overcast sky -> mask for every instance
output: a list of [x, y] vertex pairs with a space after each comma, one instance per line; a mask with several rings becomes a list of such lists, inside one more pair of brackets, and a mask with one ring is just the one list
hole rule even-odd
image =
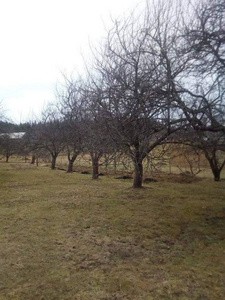
[[57, 82], [63, 81], [61, 73], [69, 74], [77, 70], [81, 71], [82, 61], [82, 55], [88, 59], [89, 47], [89, 39], [92, 44], [99, 42], [105, 34], [105, 25], [110, 26], [110, 16], [116, 18], [140, 6], [143, 0], [0, 0], [0, 36], [1, 40], [0, 55], [0, 101], [3, 100], [3, 104], [7, 111], [7, 116], [15, 122], [24, 122], [35, 118], [40, 112], [42, 108], [47, 102], [55, 100], [55, 89]]

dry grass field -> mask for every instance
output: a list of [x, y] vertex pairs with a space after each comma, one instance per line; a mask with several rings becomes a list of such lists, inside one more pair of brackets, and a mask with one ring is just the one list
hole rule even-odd
[[113, 175], [100, 177], [98, 181], [91, 180], [91, 176], [78, 173], [68, 174], [58, 170], [53, 171], [46, 167], [33, 167], [24, 163], [0, 163], [0, 217], [1, 221], [0, 232], [0, 300], [119, 300], [184, 299], [224, 299], [225, 285], [224, 281], [225, 275], [225, 180], [214, 182], [211, 177], [188, 183], [170, 178], [146, 184], [142, 190], [131, 189], [132, 181], [115, 179]]

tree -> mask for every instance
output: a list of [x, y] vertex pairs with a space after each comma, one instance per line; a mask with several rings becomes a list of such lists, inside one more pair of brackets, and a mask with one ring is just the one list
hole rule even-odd
[[84, 148], [90, 155], [92, 163], [92, 178], [94, 179], [98, 179], [99, 173], [99, 167], [104, 164], [105, 157], [106, 159], [108, 155], [112, 155], [112, 144], [110, 143], [110, 139], [105, 130], [104, 129], [105, 125], [102, 119], [100, 117], [94, 119], [86, 120], [84, 124], [86, 131], [84, 143], [85, 148]]
[[[136, 19], [133, 15], [125, 20], [114, 22], [114, 26], [108, 33], [107, 40], [100, 56], [96, 54], [96, 61], [95, 70], [99, 71], [92, 77], [93, 87], [93, 94], [96, 94], [96, 100], [107, 124], [108, 131], [115, 143], [119, 143], [122, 148], [128, 153], [133, 162], [135, 171], [133, 187], [138, 188], [142, 187], [143, 171], [143, 161], [148, 154], [157, 146], [167, 139], [170, 134], [185, 125], [185, 119], [180, 114], [177, 103], [174, 97], [172, 82], [176, 76], [178, 76], [185, 66], [187, 60], [177, 50], [176, 30], [173, 26], [175, 21], [175, 15], [171, 20], [171, 10], [167, 11], [169, 6], [163, 6], [154, 7], [154, 13], [150, 15], [150, 11]], [[169, 28], [165, 25], [170, 20]], [[171, 63], [174, 67], [172, 71]]]
[[[177, 144], [180, 145], [178, 149], [183, 146], [186, 147], [182, 151], [182, 155], [186, 156], [186, 152], [195, 152], [200, 159], [201, 152], [204, 155], [209, 164], [211, 169], [214, 176], [214, 181], [219, 181], [221, 172], [225, 164], [225, 137], [223, 132], [221, 131], [216, 132], [200, 130], [198, 131], [190, 127], [183, 130], [172, 136], [170, 142], [175, 145]], [[194, 166], [196, 169], [197, 162], [193, 167], [192, 161], [189, 159], [186, 161], [190, 164], [190, 169], [192, 172]]]
[[225, 145], [224, 134], [218, 133], [211, 134], [209, 133], [206, 135], [205, 133], [205, 137], [201, 137], [201, 143], [199, 146], [200, 149], [202, 149], [213, 173], [215, 182], [216, 181], [220, 181], [220, 175], [223, 168], [225, 164], [225, 159], [224, 155], [225, 149]]
[[67, 172], [69, 173], [73, 172], [73, 166], [76, 159], [79, 154], [83, 151], [84, 143], [84, 131], [83, 120], [85, 112], [85, 100], [82, 93], [82, 84], [81, 80], [72, 81], [65, 77], [65, 86], [58, 94], [60, 100], [59, 103], [59, 107], [62, 118], [62, 122], [64, 123], [64, 136], [65, 150], [67, 151], [68, 165]]
[[105, 116], [99, 104], [99, 100], [101, 100], [102, 95], [102, 91], [94, 88], [92, 82], [87, 81], [84, 91], [85, 99], [87, 99], [85, 114], [82, 124], [85, 130], [84, 139], [84, 150], [90, 154], [92, 165], [92, 179], [98, 179], [99, 173], [99, 167], [104, 164], [104, 162], [108, 160], [108, 158], [114, 154], [113, 143], [110, 135], [107, 129]]
[[225, 137], [223, 132], [207, 132], [201, 131], [197, 132], [197, 131], [188, 137], [193, 148], [194, 147], [202, 150], [205, 156], [205, 157], [209, 163], [211, 169], [214, 176], [214, 180], [216, 181], [220, 181], [220, 175], [223, 168], [225, 164]]
[[20, 146], [19, 139], [16, 138], [11, 135], [13, 134], [7, 133], [2, 133], [0, 137], [0, 150], [1, 154], [3, 154], [6, 159], [6, 162], [9, 162], [9, 158], [14, 154], [19, 152], [20, 148]]
[[64, 137], [65, 149], [67, 153], [68, 164], [67, 173], [69, 173], [73, 172], [73, 166], [75, 161], [78, 156], [82, 151], [83, 147], [83, 138], [82, 131], [83, 133], [82, 124], [79, 122], [74, 121], [76, 120], [66, 120], [68, 121], [64, 121], [64, 127], [65, 125], [64, 132], [65, 132]]
[[51, 169], [55, 169], [56, 165], [56, 160], [60, 152], [64, 149], [65, 145], [65, 141], [64, 136], [65, 125], [59, 117], [57, 111], [53, 110], [52, 111], [49, 107], [48, 111], [43, 113], [43, 117], [41, 122], [32, 124], [29, 134], [28, 138], [30, 142], [32, 149], [46, 149], [51, 156]]

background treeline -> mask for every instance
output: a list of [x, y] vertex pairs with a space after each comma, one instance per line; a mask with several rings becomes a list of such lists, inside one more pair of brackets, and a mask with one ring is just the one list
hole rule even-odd
[[30, 125], [30, 123], [29, 122], [25, 123], [23, 123], [17, 124], [5, 121], [0, 121], [0, 133], [4, 133], [19, 132], [25, 132], [29, 129]]
[[72, 172], [75, 159], [81, 154], [90, 154], [93, 168], [93, 179], [98, 179], [99, 167], [103, 162], [112, 160], [115, 155], [125, 154], [133, 162], [134, 176], [133, 187], [138, 188], [142, 186], [144, 167], [143, 162], [157, 149], [167, 149], [172, 145], [185, 145], [194, 151], [204, 153], [216, 180], [220, 180], [220, 174], [225, 162], [224, 156], [225, 144], [224, 100], [225, 86], [225, 3], [221, 0], [189, 1], [163, 1], [147, 2], [144, 12], [134, 12], [127, 17], [116, 20], [99, 47], [93, 49], [93, 60], [85, 65], [86, 74], [75, 78], [65, 77], [64, 85], [58, 88], [57, 102], [43, 111], [42, 119], [24, 127], [26, 132], [23, 141], [26, 151], [33, 154], [33, 160], [47, 151], [51, 157], [51, 168], [54, 169], [58, 155], [63, 152], [68, 157], [68, 172]]

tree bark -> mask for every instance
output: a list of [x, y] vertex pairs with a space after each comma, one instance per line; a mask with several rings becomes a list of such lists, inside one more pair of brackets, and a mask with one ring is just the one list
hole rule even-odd
[[92, 161], [92, 179], [98, 179], [99, 169], [99, 161], [97, 157], [93, 157], [93, 156], [91, 157]]
[[98, 179], [99, 169], [99, 161], [101, 157], [102, 154], [95, 152], [90, 152], [90, 154], [92, 162], [92, 179]]
[[6, 155], [6, 163], [10, 162], [9, 161], [9, 155]]
[[53, 170], [54, 170], [56, 166], [56, 162], [57, 156], [55, 153], [53, 156], [52, 154], [51, 168]]
[[133, 159], [135, 170], [134, 178], [133, 183], [133, 188], [142, 188], [143, 174], [143, 161], [144, 157], [142, 152], [140, 148], [140, 144], [138, 140], [135, 144], [135, 150], [134, 154]]
[[133, 188], [142, 188], [143, 174], [143, 166], [142, 161], [138, 161], [140, 162], [135, 162], [135, 174], [133, 184]]
[[67, 173], [72, 173], [73, 171], [73, 165], [74, 161], [70, 160], [69, 160], [68, 164]]
[[92, 179], [98, 179], [99, 169], [99, 167], [98, 160], [94, 159], [96, 160], [92, 161], [92, 166], [93, 170]]

